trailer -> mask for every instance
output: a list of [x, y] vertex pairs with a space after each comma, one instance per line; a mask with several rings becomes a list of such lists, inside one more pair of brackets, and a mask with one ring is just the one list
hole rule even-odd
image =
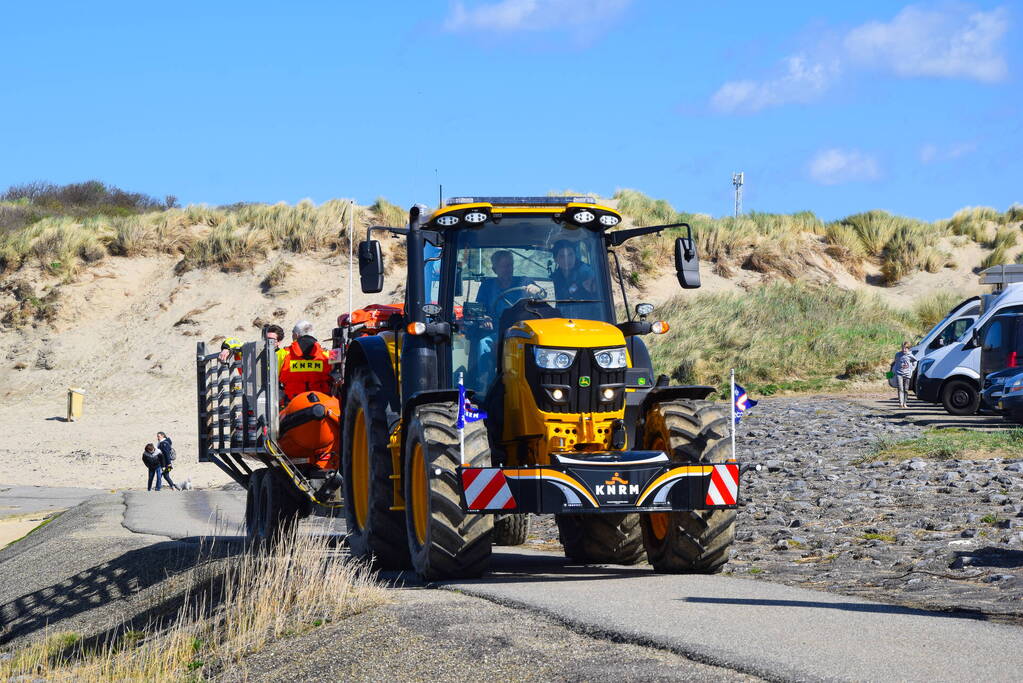
[[343, 506], [339, 492], [341, 482], [337, 472], [320, 469], [296, 462], [279, 446], [280, 420], [280, 395], [276, 349], [266, 339], [243, 344], [241, 359], [219, 360], [219, 350], [209, 353], [204, 342], [197, 343], [196, 364], [199, 462], [213, 463], [247, 491], [245, 521], [247, 537], [255, 543], [272, 542], [301, 519], [313, 514], [333, 516]]

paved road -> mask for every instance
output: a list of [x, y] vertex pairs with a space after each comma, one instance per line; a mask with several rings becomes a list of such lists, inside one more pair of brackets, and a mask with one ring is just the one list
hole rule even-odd
[[[1023, 629], [879, 604], [854, 598], [722, 576], [659, 576], [646, 567], [586, 567], [571, 565], [558, 555], [520, 549], [496, 549], [490, 574], [482, 580], [446, 583], [446, 588], [549, 616], [578, 630], [636, 644], [651, 645], [701, 661], [768, 678], [783, 680], [1019, 680], [1019, 652], [1023, 650]], [[151, 543], [186, 540], [205, 535], [230, 536], [241, 524], [245, 499], [241, 492], [192, 491], [159, 493], [130, 492], [123, 495], [123, 506], [112, 506], [109, 515], [124, 511], [120, 526], [133, 538]], [[413, 577], [395, 575], [413, 584]]]
[[4, 485], [0, 483], [0, 517], [27, 514], [46, 511], [67, 509], [95, 495], [107, 492], [102, 490], [85, 488], [25, 486]]

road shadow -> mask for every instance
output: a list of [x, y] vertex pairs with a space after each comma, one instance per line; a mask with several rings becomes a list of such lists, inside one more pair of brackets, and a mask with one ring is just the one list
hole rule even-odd
[[675, 598], [675, 601], [704, 604], [714, 604], [730, 606], [738, 605], [760, 607], [790, 607], [816, 609], [831, 609], [852, 612], [898, 615], [966, 619], [985, 621], [989, 619], [988, 615], [968, 610], [936, 611], [878, 603], [856, 603], [821, 601], [775, 599], [696, 597]]
[[[129, 551], [117, 557], [93, 566], [60, 582], [21, 596], [0, 606], [0, 645], [94, 609], [116, 602], [193, 569], [200, 561], [236, 555], [244, 550], [245, 544], [232, 536], [162, 542]], [[150, 616], [146, 610], [141, 616]], [[157, 605], [152, 609], [163, 609]]]
[[433, 582], [421, 580], [413, 571], [381, 571], [379, 577], [394, 587], [408, 587], [441, 586], [454, 584], [491, 585], [509, 583], [544, 583], [573, 582], [649, 576], [653, 575], [652, 567], [645, 564], [631, 566], [619, 565], [609, 565], [579, 564], [559, 554], [538, 554], [501, 550], [493, 554], [488, 572], [479, 578]]
[[893, 397], [884, 399], [849, 399], [854, 402], [879, 412], [901, 425], [915, 425], [923, 427], [976, 429], [988, 431], [998, 431], [1016, 428], [1019, 426], [1004, 420], [998, 414], [983, 414], [956, 416], [947, 413], [941, 405], [925, 403], [911, 398], [907, 408], [899, 407], [897, 398]]
[[60, 416], [54, 416], [50, 417], [44, 419], [47, 421], [52, 421], [69, 422], [69, 421], [66, 417]]

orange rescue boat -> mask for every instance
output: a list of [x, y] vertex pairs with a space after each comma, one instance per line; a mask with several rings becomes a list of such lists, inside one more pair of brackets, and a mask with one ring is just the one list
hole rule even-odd
[[320, 392], [304, 392], [293, 398], [280, 414], [278, 442], [288, 457], [296, 463], [307, 463], [323, 470], [338, 469], [337, 455], [340, 432], [341, 409], [338, 399]]

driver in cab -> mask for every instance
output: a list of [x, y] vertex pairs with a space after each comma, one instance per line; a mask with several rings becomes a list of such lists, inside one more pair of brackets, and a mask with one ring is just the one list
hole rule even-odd
[[496, 322], [504, 311], [518, 301], [540, 292], [540, 288], [528, 277], [514, 275], [514, 265], [512, 252], [506, 250], [497, 250], [491, 256], [492, 269], [496, 276], [482, 282], [476, 296], [476, 302], [484, 305], [489, 316]]

